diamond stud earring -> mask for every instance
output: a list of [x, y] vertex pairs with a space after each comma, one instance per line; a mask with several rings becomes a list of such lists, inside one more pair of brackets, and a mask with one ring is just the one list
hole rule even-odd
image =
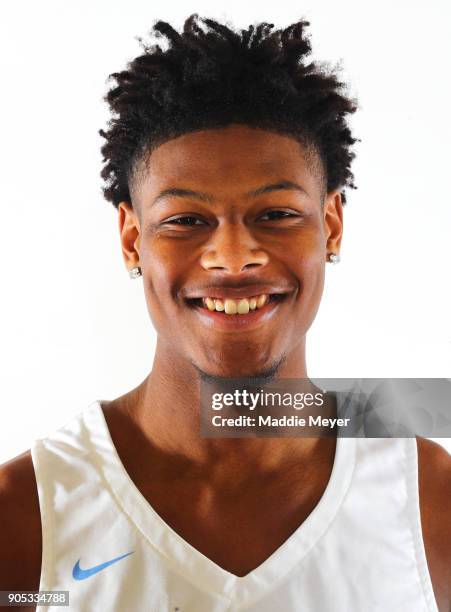
[[338, 254], [332, 253], [330, 253], [328, 259], [329, 263], [336, 264], [340, 262], [340, 257]]
[[142, 276], [142, 272], [140, 267], [136, 266], [137, 267], [134, 267], [129, 270], [129, 274], [131, 279], [135, 279], [140, 277]]

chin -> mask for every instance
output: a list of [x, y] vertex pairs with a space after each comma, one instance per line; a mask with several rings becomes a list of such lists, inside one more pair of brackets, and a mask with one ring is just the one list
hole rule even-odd
[[223, 380], [235, 378], [246, 378], [264, 380], [268, 381], [274, 378], [278, 373], [286, 358], [284, 356], [264, 366], [260, 365], [247, 364], [238, 368], [236, 364], [232, 364], [228, 367], [211, 368], [211, 366], [207, 369], [202, 368], [193, 362], [194, 366], [198, 372], [200, 378], [205, 382], [219, 382]]

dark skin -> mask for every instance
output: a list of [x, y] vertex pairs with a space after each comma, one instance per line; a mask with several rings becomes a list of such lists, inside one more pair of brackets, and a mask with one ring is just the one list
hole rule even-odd
[[[198, 432], [199, 371], [218, 377], [258, 375], [273, 367], [276, 378], [306, 378], [305, 337], [318, 309], [323, 289], [325, 263], [329, 253], [339, 253], [342, 231], [342, 203], [338, 190], [325, 194], [320, 163], [292, 138], [238, 125], [186, 135], [163, 144], [152, 153], [148, 165], [136, 179], [132, 191], [133, 206], [123, 201], [119, 207], [119, 228], [126, 267], [141, 266], [147, 306], [159, 339], [151, 372], [137, 388], [103, 406], [115, 446], [132, 480], [161, 517], [181, 536], [218, 565], [241, 577], [259, 566], [301, 525], [318, 503], [330, 477], [335, 453], [335, 438], [201, 438]], [[0, 589], [38, 589], [41, 549], [39, 508], [30, 454], [26, 453], [0, 468], [1, 530]], [[418, 439], [421, 515], [428, 563], [440, 612], [449, 612], [451, 600], [451, 457], [439, 446], [427, 440]], [[186, 299], [199, 294], [215, 296], [218, 288], [237, 289], [275, 287], [285, 295], [257, 324], [239, 330], [222, 328], [207, 320]], [[173, 222], [184, 216], [183, 224]]]

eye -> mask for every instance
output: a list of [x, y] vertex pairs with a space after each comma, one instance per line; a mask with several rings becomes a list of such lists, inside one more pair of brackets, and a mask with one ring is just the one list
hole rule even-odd
[[[298, 216], [296, 215], [287, 211], [279, 210], [273, 210], [267, 212], [259, 218], [261, 219], [260, 220], [270, 220], [268, 221], [292, 217]], [[264, 219], [264, 217], [267, 217], [267, 219]]]
[[192, 216], [184, 215], [186, 216], [181, 216], [170, 219], [164, 222], [166, 223], [179, 225], [186, 226], [193, 226], [197, 224], [201, 224], [200, 225], [204, 224], [204, 222], [196, 217]]

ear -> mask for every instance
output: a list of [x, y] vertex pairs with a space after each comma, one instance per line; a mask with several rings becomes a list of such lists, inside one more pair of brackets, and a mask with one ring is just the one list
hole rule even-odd
[[343, 206], [341, 194], [340, 192], [335, 190], [326, 195], [323, 208], [326, 243], [327, 254], [333, 253], [339, 254], [343, 230]]
[[126, 266], [129, 270], [134, 267], [139, 265], [140, 230], [140, 226], [138, 216], [130, 203], [124, 201], [119, 203], [118, 208], [118, 217], [121, 245], [123, 255]]

